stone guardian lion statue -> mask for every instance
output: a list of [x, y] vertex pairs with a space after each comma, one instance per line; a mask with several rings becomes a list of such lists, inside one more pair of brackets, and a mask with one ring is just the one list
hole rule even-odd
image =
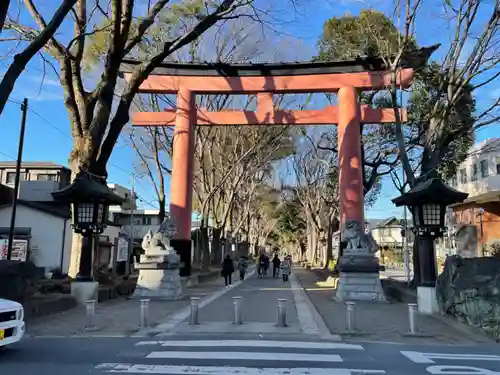
[[352, 220], [345, 220], [345, 227], [341, 235], [341, 240], [346, 243], [345, 252], [367, 253], [371, 254], [375, 253], [378, 249], [378, 245], [371, 234], [366, 234], [364, 229], [358, 221]]

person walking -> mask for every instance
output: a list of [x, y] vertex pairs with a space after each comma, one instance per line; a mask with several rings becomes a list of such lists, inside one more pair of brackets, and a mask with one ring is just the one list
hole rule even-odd
[[228, 253], [223, 261], [222, 266], [221, 272], [221, 276], [224, 277], [226, 287], [230, 286], [232, 282], [232, 274], [234, 271], [234, 266], [233, 261]]
[[290, 273], [291, 273], [291, 267], [290, 263], [287, 258], [286, 256], [282, 263], [281, 264], [281, 270], [283, 282], [286, 283], [288, 282]]
[[238, 263], [238, 267], [240, 275], [240, 280], [244, 280], [245, 275], [247, 267], [247, 261], [246, 257], [242, 257], [244, 256], [240, 257]]
[[275, 253], [275, 254], [272, 261], [273, 265], [273, 278], [279, 277], [279, 273], [281, 260], [279, 258], [277, 253]]

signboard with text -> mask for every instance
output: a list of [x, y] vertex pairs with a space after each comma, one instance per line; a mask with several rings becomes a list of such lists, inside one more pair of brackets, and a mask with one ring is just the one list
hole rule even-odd
[[[14, 240], [12, 248], [11, 260], [26, 261], [27, 258], [28, 242], [27, 240]], [[7, 260], [8, 244], [8, 239], [0, 239], [0, 260]]]
[[124, 262], [128, 260], [129, 248], [129, 244], [127, 240], [123, 238], [118, 239], [117, 257], [116, 261], [119, 262]]

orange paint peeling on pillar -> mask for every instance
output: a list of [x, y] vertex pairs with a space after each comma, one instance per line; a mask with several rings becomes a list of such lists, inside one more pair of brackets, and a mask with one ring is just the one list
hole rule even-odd
[[339, 194], [341, 218], [341, 226], [349, 219], [358, 221], [364, 228], [364, 207], [363, 184], [362, 164], [360, 124], [361, 123], [360, 108], [358, 102], [358, 96], [356, 88], [352, 87], [345, 87], [338, 91], [339, 114], [338, 129], [338, 156], [340, 165], [339, 182]]
[[179, 88], [177, 96], [177, 105], [173, 146], [170, 202], [170, 212], [176, 221], [178, 233], [176, 238], [186, 240], [191, 240], [191, 217], [193, 188], [192, 184], [193, 178], [194, 129], [196, 122], [196, 115], [195, 96], [193, 92], [187, 88]]

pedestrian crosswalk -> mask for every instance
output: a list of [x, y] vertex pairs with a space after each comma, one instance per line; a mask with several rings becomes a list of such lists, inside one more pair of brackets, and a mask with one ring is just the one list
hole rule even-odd
[[95, 367], [95, 373], [119, 373], [152, 375], [156, 374], [163, 375], [189, 374], [204, 375], [342, 375], [369, 374], [386, 374], [386, 370], [379, 368], [359, 368], [363, 367], [374, 367], [375, 363], [368, 358], [363, 356], [364, 349], [361, 345], [336, 342], [289, 341], [281, 340], [205, 340], [174, 339], [167, 341], [142, 341], [135, 343], [134, 350], [119, 354], [120, 360], [129, 360], [125, 362], [111, 363], [102, 363]]

